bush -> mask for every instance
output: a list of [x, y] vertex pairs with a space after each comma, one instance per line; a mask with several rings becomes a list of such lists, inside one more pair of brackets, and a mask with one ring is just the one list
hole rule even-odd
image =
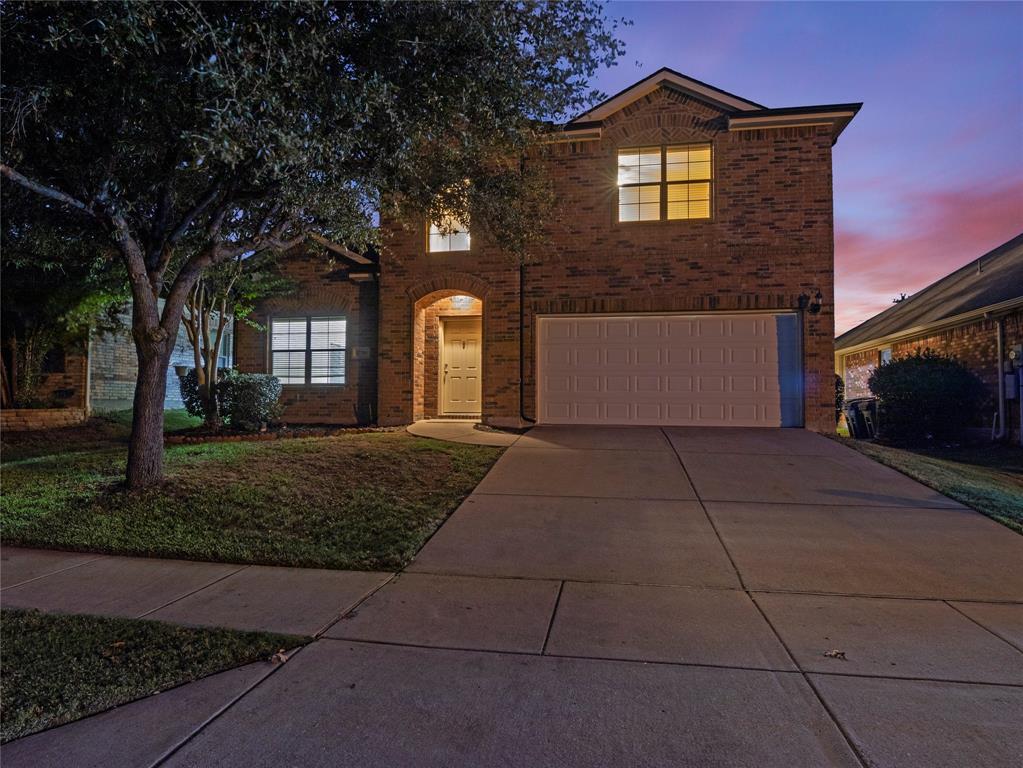
[[246, 374], [232, 371], [221, 380], [218, 390], [222, 414], [229, 425], [235, 428], [252, 431], [257, 431], [280, 416], [279, 398], [282, 390], [282, 385], [277, 377], [265, 374]]
[[959, 439], [974, 421], [987, 398], [986, 388], [978, 377], [957, 360], [926, 350], [910, 356], [884, 363], [873, 371], [868, 381], [871, 392], [878, 399], [880, 436], [891, 443], [918, 444], [936, 440], [945, 441]]
[[835, 376], [835, 409], [836, 425], [840, 422], [843, 410], [844, 400], [845, 402], [845, 387], [844, 382], [841, 376], [837, 374]]
[[189, 368], [185, 375], [179, 378], [179, 385], [181, 397], [185, 408], [189, 415], [201, 418], [205, 416], [202, 400], [199, 395], [197, 377], [195, 368]]

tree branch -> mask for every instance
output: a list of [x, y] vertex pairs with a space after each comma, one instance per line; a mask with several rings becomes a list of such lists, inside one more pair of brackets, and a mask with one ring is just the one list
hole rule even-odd
[[83, 212], [96, 219], [101, 219], [93, 208], [80, 200], [60, 190], [40, 183], [26, 177], [9, 166], [0, 162], [0, 174], [23, 187], [35, 193], [62, 203]]

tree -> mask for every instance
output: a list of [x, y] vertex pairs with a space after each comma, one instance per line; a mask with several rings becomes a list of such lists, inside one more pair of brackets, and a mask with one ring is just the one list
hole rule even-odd
[[[0, 328], [4, 354], [0, 362], [3, 407], [41, 405], [39, 389], [46, 357], [53, 352], [75, 350], [83, 352], [90, 334], [120, 329], [119, 310], [128, 297], [124, 272], [109, 246], [89, 237], [89, 233], [51, 216], [47, 206], [18, 188], [2, 189], [4, 221], [0, 244], [3, 279], [0, 283]], [[61, 254], [66, 258], [54, 259], [51, 254]]]
[[114, 245], [125, 267], [132, 296], [132, 332], [139, 363], [127, 473], [129, 488], [149, 487], [162, 477], [162, 411], [166, 369], [182, 312], [207, 268], [253, 254], [284, 251], [312, 237], [318, 247], [344, 252], [343, 244], [374, 241], [373, 212], [437, 218], [447, 212], [517, 251], [534, 242], [543, 225], [542, 185], [518, 157], [542, 138], [548, 123], [588, 104], [595, 96], [587, 82], [599, 66], [613, 64], [622, 48], [599, 3], [574, 0], [558, 3], [331, 3], [304, 1], [254, 3], [133, 3], [3, 3], [0, 100], [4, 122], [0, 175], [84, 221]]
[[280, 275], [275, 261], [271, 258], [258, 256], [247, 259], [240, 258], [208, 268], [196, 283], [187, 301], [181, 321], [193, 350], [196, 381], [196, 395], [200, 403], [205, 426], [214, 429], [220, 428], [219, 400], [217, 394], [220, 372], [217, 362], [221, 354], [227, 318], [256, 325], [248, 318], [258, 301], [290, 291], [293, 287], [292, 283]]

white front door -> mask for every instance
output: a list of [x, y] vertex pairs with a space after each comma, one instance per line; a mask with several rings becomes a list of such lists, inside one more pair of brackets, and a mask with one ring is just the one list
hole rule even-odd
[[481, 317], [441, 319], [440, 390], [441, 414], [460, 415], [481, 413], [481, 362], [482, 330]]
[[709, 314], [697, 315], [654, 315], [556, 316], [540, 318], [538, 346], [538, 421], [550, 424], [629, 424], [717, 426], [798, 426], [801, 422], [802, 369], [796, 316], [788, 314]]

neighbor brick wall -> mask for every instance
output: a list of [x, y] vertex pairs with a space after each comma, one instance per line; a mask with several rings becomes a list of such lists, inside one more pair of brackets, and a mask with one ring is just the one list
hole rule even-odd
[[86, 412], [84, 407], [67, 407], [48, 409], [6, 409], [0, 410], [0, 431], [6, 432], [31, 431], [73, 426], [82, 423], [86, 418]]
[[87, 406], [88, 360], [84, 350], [76, 347], [69, 347], [65, 350], [63, 371], [45, 373], [41, 374], [39, 384], [36, 391], [39, 399], [45, 402], [52, 402], [63, 407], [83, 409]]
[[[519, 423], [520, 310], [524, 317], [524, 410], [535, 418], [534, 325], [537, 313], [588, 312], [795, 310], [800, 294], [822, 292], [823, 312], [804, 316], [805, 418], [810, 429], [833, 430], [833, 238], [831, 128], [819, 127], [728, 133], [721, 112], [684, 95], [661, 88], [606, 120], [601, 141], [563, 143], [548, 148], [550, 170], [559, 207], [549, 228], [550, 244], [534, 253], [524, 272], [524, 291], [520, 305], [518, 263], [475, 232], [470, 253], [426, 253], [425, 223], [382, 222], [386, 241], [381, 257], [380, 306], [380, 423], [408, 423], [418, 411], [417, 364], [414, 354], [415, 303], [432, 293], [448, 291], [471, 294], [483, 300], [483, 409], [486, 422], [510, 425]], [[620, 146], [711, 141], [714, 152], [713, 217], [709, 220], [616, 224], [616, 149]]]
[[375, 420], [377, 370], [376, 359], [377, 337], [377, 287], [375, 282], [352, 283], [346, 270], [322, 256], [297, 249], [280, 258], [282, 273], [296, 283], [295, 292], [263, 302], [251, 318], [266, 330], [256, 329], [243, 322], [235, 323], [235, 366], [243, 372], [266, 373], [270, 371], [268, 338], [269, 320], [271, 316], [345, 315], [346, 319], [346, 383], [342, 385], [284, 385], [281, 401], [284, 406], [283, 420], [294, 424], [307, 423], [350, 424]]
[[[991, 401], [985, 409], [978, 427], [990, 427], [992, 416], [995, 411], [998, 381], [996, 323], [993, 319], [982, 319], [934, 333], [893, 342], [891, 346], [893, 359], [905, 357], [927, 349], [956, 358], [978, 375], [986, 385]], [[842, 360], [846, 385], [846, 398], [870, 395], [867, 380], [879, 361], [880, 350], [880, 346], [842, 356]], [[1005, 350], [1023, 343], [1023, 312], [1017, 311], [1005, 317]], [[1019, 429], [1018, 403], [1014, 400], [1009, 400], [1008, 411], [1013, 429]]]

